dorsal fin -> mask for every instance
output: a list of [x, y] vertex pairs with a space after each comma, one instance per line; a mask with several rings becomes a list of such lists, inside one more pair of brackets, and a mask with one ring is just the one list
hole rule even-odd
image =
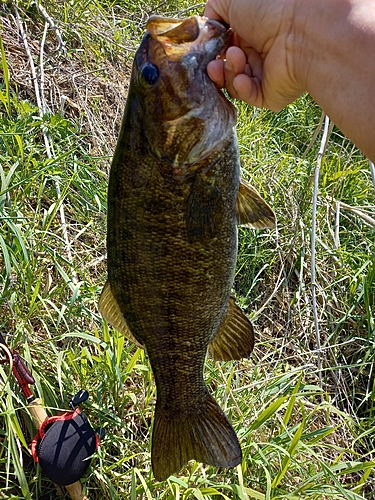
[[253, 187], [246, 180], [242, 179], [241, 180], [236, 205], [237, 221], [239, 225], [246, 227], [258, 229], [268, 228], [272, 228], [275, 226], [276, 218], [272, 209]]
[[253, 327], [250, 321], [239, 306], [235, 303], [235, 298], [231, 296], [229, 300], [228, 309], [227, 313], [214, 340], [209, 344], [208, 351], [208, 355], [215, 360], [220, 361], [227, 361], [249, 357], [254, 347], [254, 334]]
[[107, 281], [104, 287], [99, 300], [98, 307], [100, 313], [107, 321], [112, 326], [140, 348], [144, 348], [137, 340], [131, 332], [129, 328], [117, 302], [113, 295], [110, 285], [109, 281]]

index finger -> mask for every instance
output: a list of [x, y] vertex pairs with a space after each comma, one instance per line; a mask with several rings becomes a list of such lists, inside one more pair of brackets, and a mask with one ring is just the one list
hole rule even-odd
[[215, 9], [215, 1], [208, 0], [205, 6], [204, 12], [204, 16], [205, 16], [212, 19], [220, 20], [224, 20], [220, 15]]

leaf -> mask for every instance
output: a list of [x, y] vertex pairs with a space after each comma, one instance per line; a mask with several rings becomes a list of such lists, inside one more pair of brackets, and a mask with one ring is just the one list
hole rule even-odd
[[8, 116], [11, 116], [11, 106], [9, 86], [9, 72], [7, 63], [6, 56], [3, 43], [1, 33], [0, 34], [0, 44], [1, 60], [1, 64], [3, 72], [3, 78], [5, 85], [5, 93], [1, 90], [1, 99], [0, 99], [3, 103], [6, 109]]
[[6, 274], [7, 274], [8, 278], [11, 276], [12, 269], [11, 264], [11, 260], [8, 248], [4, 239], [0, 234], [0, 245], [2, 249], [4, 262]]
[[285, 396], [279, 398], [266, 407], [254, 421], [250, 426], [249, 430], [254, 431], [260, 427], [276, 413], [279, 409], [290, 397], [289, 395]]
[[144, 491], [145, 495], [146, 493], [147, 500], [153, 500], [151, 492], [148, 485], [145, 480], [143, 476], [138, 468], [134, 468], [134, 471], [135, 473], [139, 478], [142, 484]]
[[293, 438], [284, 458], [282, 462], [281, 467], [279, 472], [272, 482], [272, 487], [275, 488], [277, 487], [283, 478], [288, 469], [291, 460], [296, 450], [301, 439], [302, 434], [305, 426], [306, 420], [306, 416], [302, 421], [297, 430]]
[[300, 386], [302, 378], [302, 374], [301, 374], [297, 381], [297, 382], [292, 392], [292, 395], [289, 402], [283, 418], [282, 425], [284, 429], [286, 429], [288, 425], [290, 418], [292, 414], [296, 399]]

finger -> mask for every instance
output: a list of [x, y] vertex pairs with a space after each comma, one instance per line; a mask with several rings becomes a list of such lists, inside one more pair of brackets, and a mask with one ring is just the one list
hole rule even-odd
[[233, 85], [235, 92], [235, 97], [242, 100], [251, 105], [257, 107], [263, 107], [263, 96], [261, 83], [258, 78], [254, 77], [250, 77], [246, 74], [242, 73], [235, 77], [233, 81]]
[[227, 49], [226, 54], [226, 58], [227, 64], [231, 69], [233, 71], [237, 73], [242, 73], [244, 69], [247, 62], [245, 54], [242, 49], [236, 46], [232, 46]]
[[247, 64], [246, 63], [244, 72], [247, 76], [252, 77], [253, 75], [252, 70], [249, 64]]
[[212, 19], [221, 20], [223, 19], [215, 8], [216, 4], [216, 2], [211, 0], [208, 0], [205, 6], [204, 12], [204, 16], [205, 16]]
[[226, 60], [224, 66], [224, 72], [225, 86], [229, 93], [229, 94], [236, 98], [236, 92], [233, 86], [233, 80], [238, 74], [244, 73], [246, 65], [246, 57], [243, 51], [239, 47], [233, 46], [229, 47], [226, 53]]
[[259, 79], [258, 80], [262, 81], [263, 73], [263, 66], [264, 62], [260, 54], [254, 49], [249, 49], [247, 52], [247, 59], [251, 72], [251, 76], [257, 77]]
[[208, 75], [213, 81], [216, 85], [216, 86], [220, 88], [224, 87], [225, 80], [224, 77], [224, 60], [218, 59], [210, 62], [207, 67], [207, 71]]

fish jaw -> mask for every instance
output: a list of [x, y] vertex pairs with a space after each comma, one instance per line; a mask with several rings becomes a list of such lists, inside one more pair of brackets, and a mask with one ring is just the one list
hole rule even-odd
[[152, 16], [147, 24], [147, 32], [136, 55], [133, 73], [130, 95], [141, 109], [142, 120], [145, 124], [144, 131], [150, 150], [158, 160], [162, 162], [162, 174], [181, 182], [192, 176], [196, 170], [206, 169], [210, 167], [209, 157], [221, 149], [226, 140], [231, 136], [237, 119], [237, 110], [216, 87], [207, 74], [207, 63], [221, 54], [228, 44], [233, 32], [217, 21], [197, 16], [183, 20], [171, 19]]
[[153, 39], [158, 40], [162, 45], [165, 51], [167, 57], [171, 60], [178, 60], [190, 53], [200, 53], [205, 54], [206, 64], [211, 60], [214, 59], [224, 51], [228, 45], [233, 33], [231, 28], [219, 21], [200, 16], [193, 16], [185, 20], [164, 18], [159, 16], [151, 16], [147, 22], [146, 29]]

